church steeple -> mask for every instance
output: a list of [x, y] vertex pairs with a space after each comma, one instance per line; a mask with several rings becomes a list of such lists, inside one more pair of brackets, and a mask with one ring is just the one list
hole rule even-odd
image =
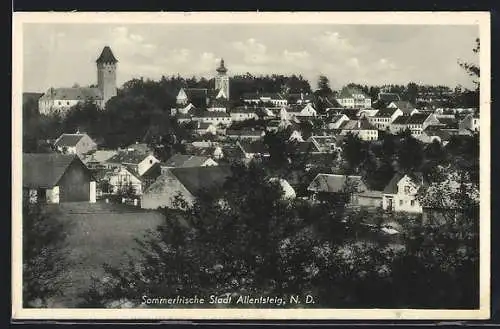
[[228, 99], [229, 99], [229, 78], [227, 74], [227, 69], [225, 66], [224, 61], [225, 60], [221, 59], [219, 67], [216, 70], [218, 74], [216, 75], [215, 80], [215, 88], [218, 92], [218, 96]]
[[224, 59], [221, 59], [220, 64], [220, 65], [216, 70], [218, 73], [223, 74], [227, 73], [227, 69], [224, 65]]

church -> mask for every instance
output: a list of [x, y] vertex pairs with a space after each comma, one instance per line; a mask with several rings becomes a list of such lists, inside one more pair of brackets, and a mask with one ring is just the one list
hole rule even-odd
[[211, 111], [226, 112], [230, 95], [229, 82], [229, 77], [227, 74], [227, 69], [222, 58], [219, 66], [216, 70], [217, 73], [214, 79], [215, 81], [215, 89], [199, 88], [181, 88], [177, 94], [176, 101], [177, 109], [173, 109], [172, 114], [185, 114], [192, 108], [204, 109]]
[[105, 46], [96, 61], [97, 71], [97, 87], [85, 87], [57, 88], [50, 88], [38, 99], [39, 112], [42, 114], [49, 114], [57, 112], [63, 114], [68, 111], [71, 107], [81, 102], [90, 101], [102, 109], [111, 98], [117, 95], [117, 91], [116, 74], [118, 61], [109, 46]]

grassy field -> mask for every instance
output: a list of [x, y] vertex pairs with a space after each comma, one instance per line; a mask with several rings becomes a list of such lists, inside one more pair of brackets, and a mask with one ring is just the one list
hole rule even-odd
[[131, 252], [135, 245], [134, 238], [142, 238], [148, 229], [154, 229], [162, 220], [162, 215], [153, 211], [148, 211], [124, 205], [98, 203], [94, 204], [82, 203], [68, 203], [52, 207], [51, 211], [64, 221], [71, 223], [71, 231], [68, 240], [69, 244], [68, 251], [73, 265], [68, 269], [71, 285], [65, 291], [62, 298], [54, 299], [55, 307], [75, 307], [79, 301], [78, 296], [87, 290], [91, 281], [91, 275], [103, 276], [102, 264], [106, 262], [114, 265], [120, 265], [127, 260], [126, 253]]

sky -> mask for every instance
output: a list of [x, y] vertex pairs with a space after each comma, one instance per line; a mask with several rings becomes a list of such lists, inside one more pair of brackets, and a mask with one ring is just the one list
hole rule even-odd
[[106, 24], [26, 23], [23, 27], [23, 91], [28, 92], [43, 92], [52, 87], [70, 87], [76, 83], [82, 86], [96, 83], [97, 77], [95, 61], [105, 45], [109, 45], [118, 61], [117, 80], [119, 86], [133, 78], [157, 79], [172, 75], [213, 77], [220, 58], [224, 59], [229, 75], [243, 74], [249, 72], [254, 75], [267, 74], [302, 74], [315, 89], [319, 75], [325, 75], [329, 78], [332, 89], [339, 89], [344, 85], [351, 82], [369, 85], [416, 83], [446, 85], [452, 87], [460, 84], [468, 88], [473, 88], [472, 80], [457, 64], [458, 59], [476, 63], [480, 60], [472, 51], [480, 30], [477, 26], [455, 25], [398, 25], [278, 24], [168, 24]]

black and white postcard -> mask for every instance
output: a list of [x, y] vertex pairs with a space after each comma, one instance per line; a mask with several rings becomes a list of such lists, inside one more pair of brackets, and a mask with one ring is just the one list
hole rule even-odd
[[490, 309], [490, 17], [488, 12], [326, 12], [60, 13], [21, 13], [13, 15], [12, 292], [13, 319], [442, 319], [488, 319]]

